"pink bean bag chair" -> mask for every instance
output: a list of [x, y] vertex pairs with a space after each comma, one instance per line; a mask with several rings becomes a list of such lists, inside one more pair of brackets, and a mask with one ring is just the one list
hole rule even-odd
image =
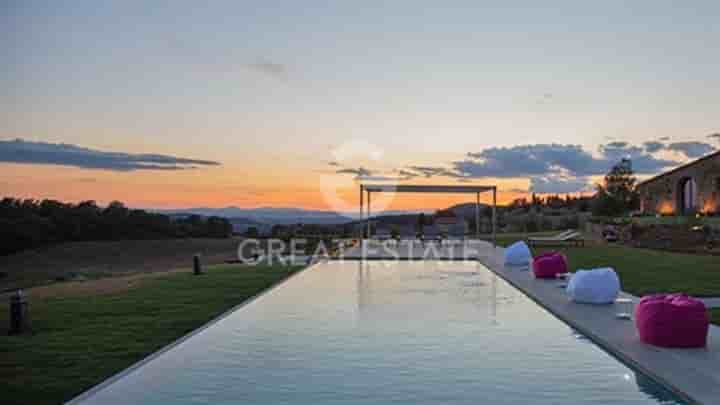
[[709, 320], [704, 303], [699, 300], [684, 294], [656, 294], [642, 297], [635, 310], [635, 323], [642, 342], [662, 347], [684, 348], [705, 347], [709, 328]]
[[536, 278], [556, 278], [556, 275], [559, 274], [568, 272], [568, 266], [566, 256], [559, 252], [548, 252], [537, 256], [533, 260], [533, 272]]

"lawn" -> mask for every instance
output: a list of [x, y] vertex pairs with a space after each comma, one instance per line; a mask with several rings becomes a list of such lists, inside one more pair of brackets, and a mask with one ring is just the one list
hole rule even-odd
[[[534, 254], [550, 250], [561, 250], [566, 253], [573, 271], [580, 268], [611, 267], [617, 271], [621, 279], [623, 290], [638, 296], [646, 294], [664, 292], [684, 292], [692, 295], [704, 297], [713, 296], [720, 297], [720, 257], [716, 256], [675, 253], [590, 242], [586, 247], [534, 248]], [[499, 236], [498, 244], [505, 246], [517, 240], [517, 238]]]
[[714, 308], [716, 309], [712, 309], [709, 311], [711, 319], [711, 322], [717, 325], [720, 325], [720, 308]]
[[4, 329], [8, 324], [7, 300], [3, 300], [0, 311], [0, 388], [4, 404], [55, 404], [68, 400], [200, 326], [227, 310], [298, 271], [301, 267], [270, 266], [244, 267], [233, 265], [219, 265], [208, 268], [207, 274], [195, 276], [188, 271], [152, 277], [122, 292], [106, 294], [65, 294], [53, 297], [33, 299], [30, 290], [33, 335], [7, 336]]

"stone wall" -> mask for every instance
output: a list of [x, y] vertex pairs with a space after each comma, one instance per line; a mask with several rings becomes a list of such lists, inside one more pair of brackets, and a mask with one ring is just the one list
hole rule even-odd
[[716, 153], [679, 169], [657, 177], [648, 182], [642, 183], [638, 186], [641, 202], [641, 211], [648, 213], [656, 213], [668, 215], [675, 215], [690, 214], [693, 212], [681, 212], [680, 200], [682, 195], [682, 185], [686, 179], [693, 179], [697, 187], [697, 212], [706, 213], [720, 213], [720, 153]]

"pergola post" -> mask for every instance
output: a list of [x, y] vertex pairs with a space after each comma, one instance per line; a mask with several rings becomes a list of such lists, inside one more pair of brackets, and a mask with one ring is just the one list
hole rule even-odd
[[371, 239], [371, 220], [370, 222], [371, 214], [371, 191], [368, 190], [367, 201], [367, 240]]
[[475, 231], [476, 239], [480, 240], [480, 223], [479, 225], [480, 219], [480, 192], [476, 193], [475, 225]]
[[363, 241], [363, 232], [364, 224], [363, 220], [364, 208], [364, 187], [361, 183], [360, 188], [360, 208], [359, 225], [359, 229], [360, 234], [359, 236], [360, 242], [362, 245]]
[[493, 194], [492, 219], [492, 229], [493, 247], [497, 247], [496, 232], [496, 202], [497, 188], [495, 187], [494, 186], [492, 190]]

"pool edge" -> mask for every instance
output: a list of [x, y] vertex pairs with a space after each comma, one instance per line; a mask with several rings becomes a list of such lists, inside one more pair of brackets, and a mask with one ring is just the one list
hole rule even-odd
[[79, 404], [93, 396], [100, 391], [120, 379], [130, 374], [161, 355], [170, 350], [183, 343], [190, 338], [202, 332], [230, 315], [245, 306], [250, 304], [264, 295], [274, 290], [289, 280], [311, 268], [323, 262], [318, 262], [306, 266], [292, 274], [272, 284], [266, 288], [228, 309], [199, 327], [193, 330], [144, 357], [126, 368], [107, 378], [101, 382], [89, 388], [63, 404], [68, 405], [74, 405]]
[[607, 342], [583, 326], [566, 316], [557, 311], [517, 283], [512, 279], [490, 265], [478, 260], [485, 267], [494, 274], [502, 279], [552, 315], [570, 327], [578, 331], [601, 349], [628, 367], [636, 370], [644, 374], [682, 399], [692, 405], [707, 405], [702, 402], [692, 397], [687, 393], [668, 381], [625, 354], [620, 350], [615, 348], [611, 343]]

